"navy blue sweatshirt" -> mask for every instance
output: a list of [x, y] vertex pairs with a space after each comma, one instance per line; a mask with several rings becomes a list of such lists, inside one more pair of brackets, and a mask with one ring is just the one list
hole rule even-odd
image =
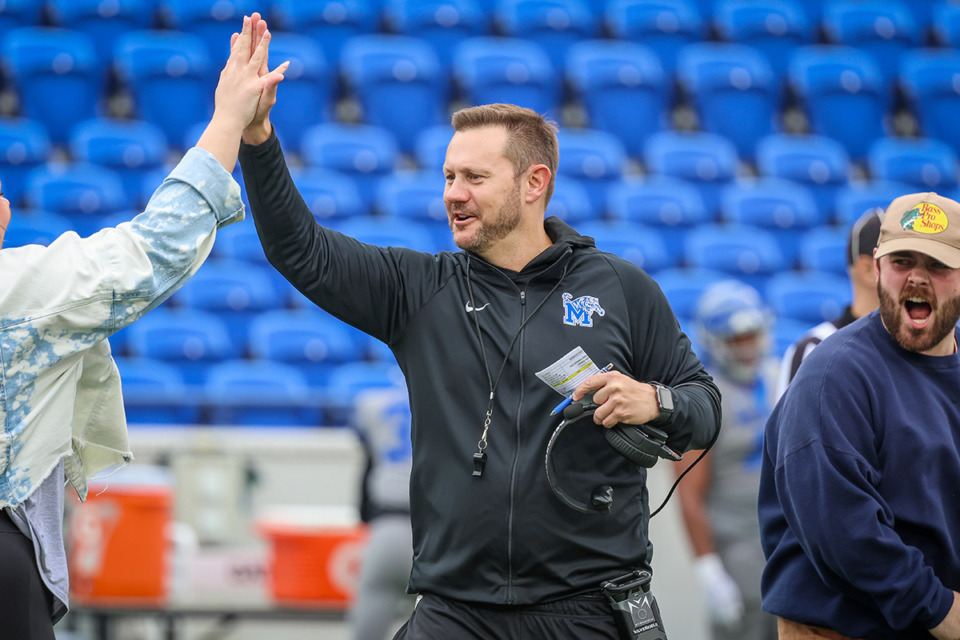
[[762, 579], [763, 609], [781, 617], [834, 630], [846, 636], [870, 640], [929, 639], [928, 630], [943, 620], [953, 602], [952, 590], [960, 590], [960, 356], [931, 357], [902, 349], [884, 328], [877, 311], [829, 336], [805, 361], [767, 423], [759, 502], [762, 542], [768, 561]]

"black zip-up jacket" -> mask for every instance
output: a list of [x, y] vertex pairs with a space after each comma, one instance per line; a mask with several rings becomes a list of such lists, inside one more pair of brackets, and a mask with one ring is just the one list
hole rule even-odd
[[[412, 415], [413, 467], [410, 490], [415, 561], [408, 589], [478, 603], [529, 605], [596, 590], [601, 582], [636, 568], [650, 569], [649, 510], [645, 469], [633, 465], [607, 445], [601, 427], [586, 419], [568, 427], [555, 449], [555, 461], [564, 490], [587, 501], [594, 486], [613, 486], [614, 502], [609, 514], [584, 514], [567, 507], [550, 490], [545, 471], [545, 448], [561, 417], [549, 415], [561, 397], [535, 375], [579, 345], [599, 367], [611, 362], [615, 369], [641, 381], [658, 381], [672, 388], [676, 411], [663, 429], [671, 435], [668, 444], [677, 451], [705, 448], [720, 428], [719, 392], [699, 361], [658, 286], [642, 269], [599, 249], [556, 217], [545, 220], [545, 227], [554, 244], [518, 273], [502, 270], [467, 252], [428, 254], [404, 248], [382, 248], [364, 244], [317, 224], [292, 182], [275, 135], [259, 146], [242, 145], [240, 159], [251, 209], [267, 258], [301, 293], [331, 314], [389, 344], [407, 379]], [[473, 477], [473, 455], [478, 449], [493, 384], [495, 388], [484, 475]]]

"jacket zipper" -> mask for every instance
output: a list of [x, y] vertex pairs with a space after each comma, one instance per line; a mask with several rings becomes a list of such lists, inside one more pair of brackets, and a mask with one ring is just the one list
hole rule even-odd
[[[518, 403], [516, 414], [515, 431], [516, 443], [513, 463], [511, 470], [510, 493], [510, 506], [508, 520], [508, 569], [507, 592], [507, 604], [514, 604], [513, 581], [514, 574], [513, 567], [513, 556], [515, 500], [516, 482], [516, 477], [521, 445], [520, 421], [520, 409], [523, 405], [524, 395], [523, 377], [521, 374]], [[519, 370], [523, 372], [523, 346], [524, 338], [521, 332], [517, 349]], [[525, 313], [526, 291], [521, 289], [520, 293], [521, 315], [521, 324], [526, 320]]]

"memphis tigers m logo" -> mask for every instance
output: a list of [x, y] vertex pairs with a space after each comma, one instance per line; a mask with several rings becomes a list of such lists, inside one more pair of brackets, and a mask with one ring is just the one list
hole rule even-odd
[[582, 296], [576, 299], [569, 293], [564, 292], [562, 296], [565, 311], [563, 322], [568, 325], [574, 326], [593, 327], [592, 314], [596, 313], [601, 316], [605, 315], [605, 310], [601, 307], [597, 298], [592, 296]]

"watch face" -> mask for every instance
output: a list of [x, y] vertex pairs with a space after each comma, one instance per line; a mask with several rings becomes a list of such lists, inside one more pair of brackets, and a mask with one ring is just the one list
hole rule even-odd
[[660, 405], [661, 413], [672, 413], [674, 409], [671, 391], [667, 388], [662, 386], [657, 386], [657, 397]]

